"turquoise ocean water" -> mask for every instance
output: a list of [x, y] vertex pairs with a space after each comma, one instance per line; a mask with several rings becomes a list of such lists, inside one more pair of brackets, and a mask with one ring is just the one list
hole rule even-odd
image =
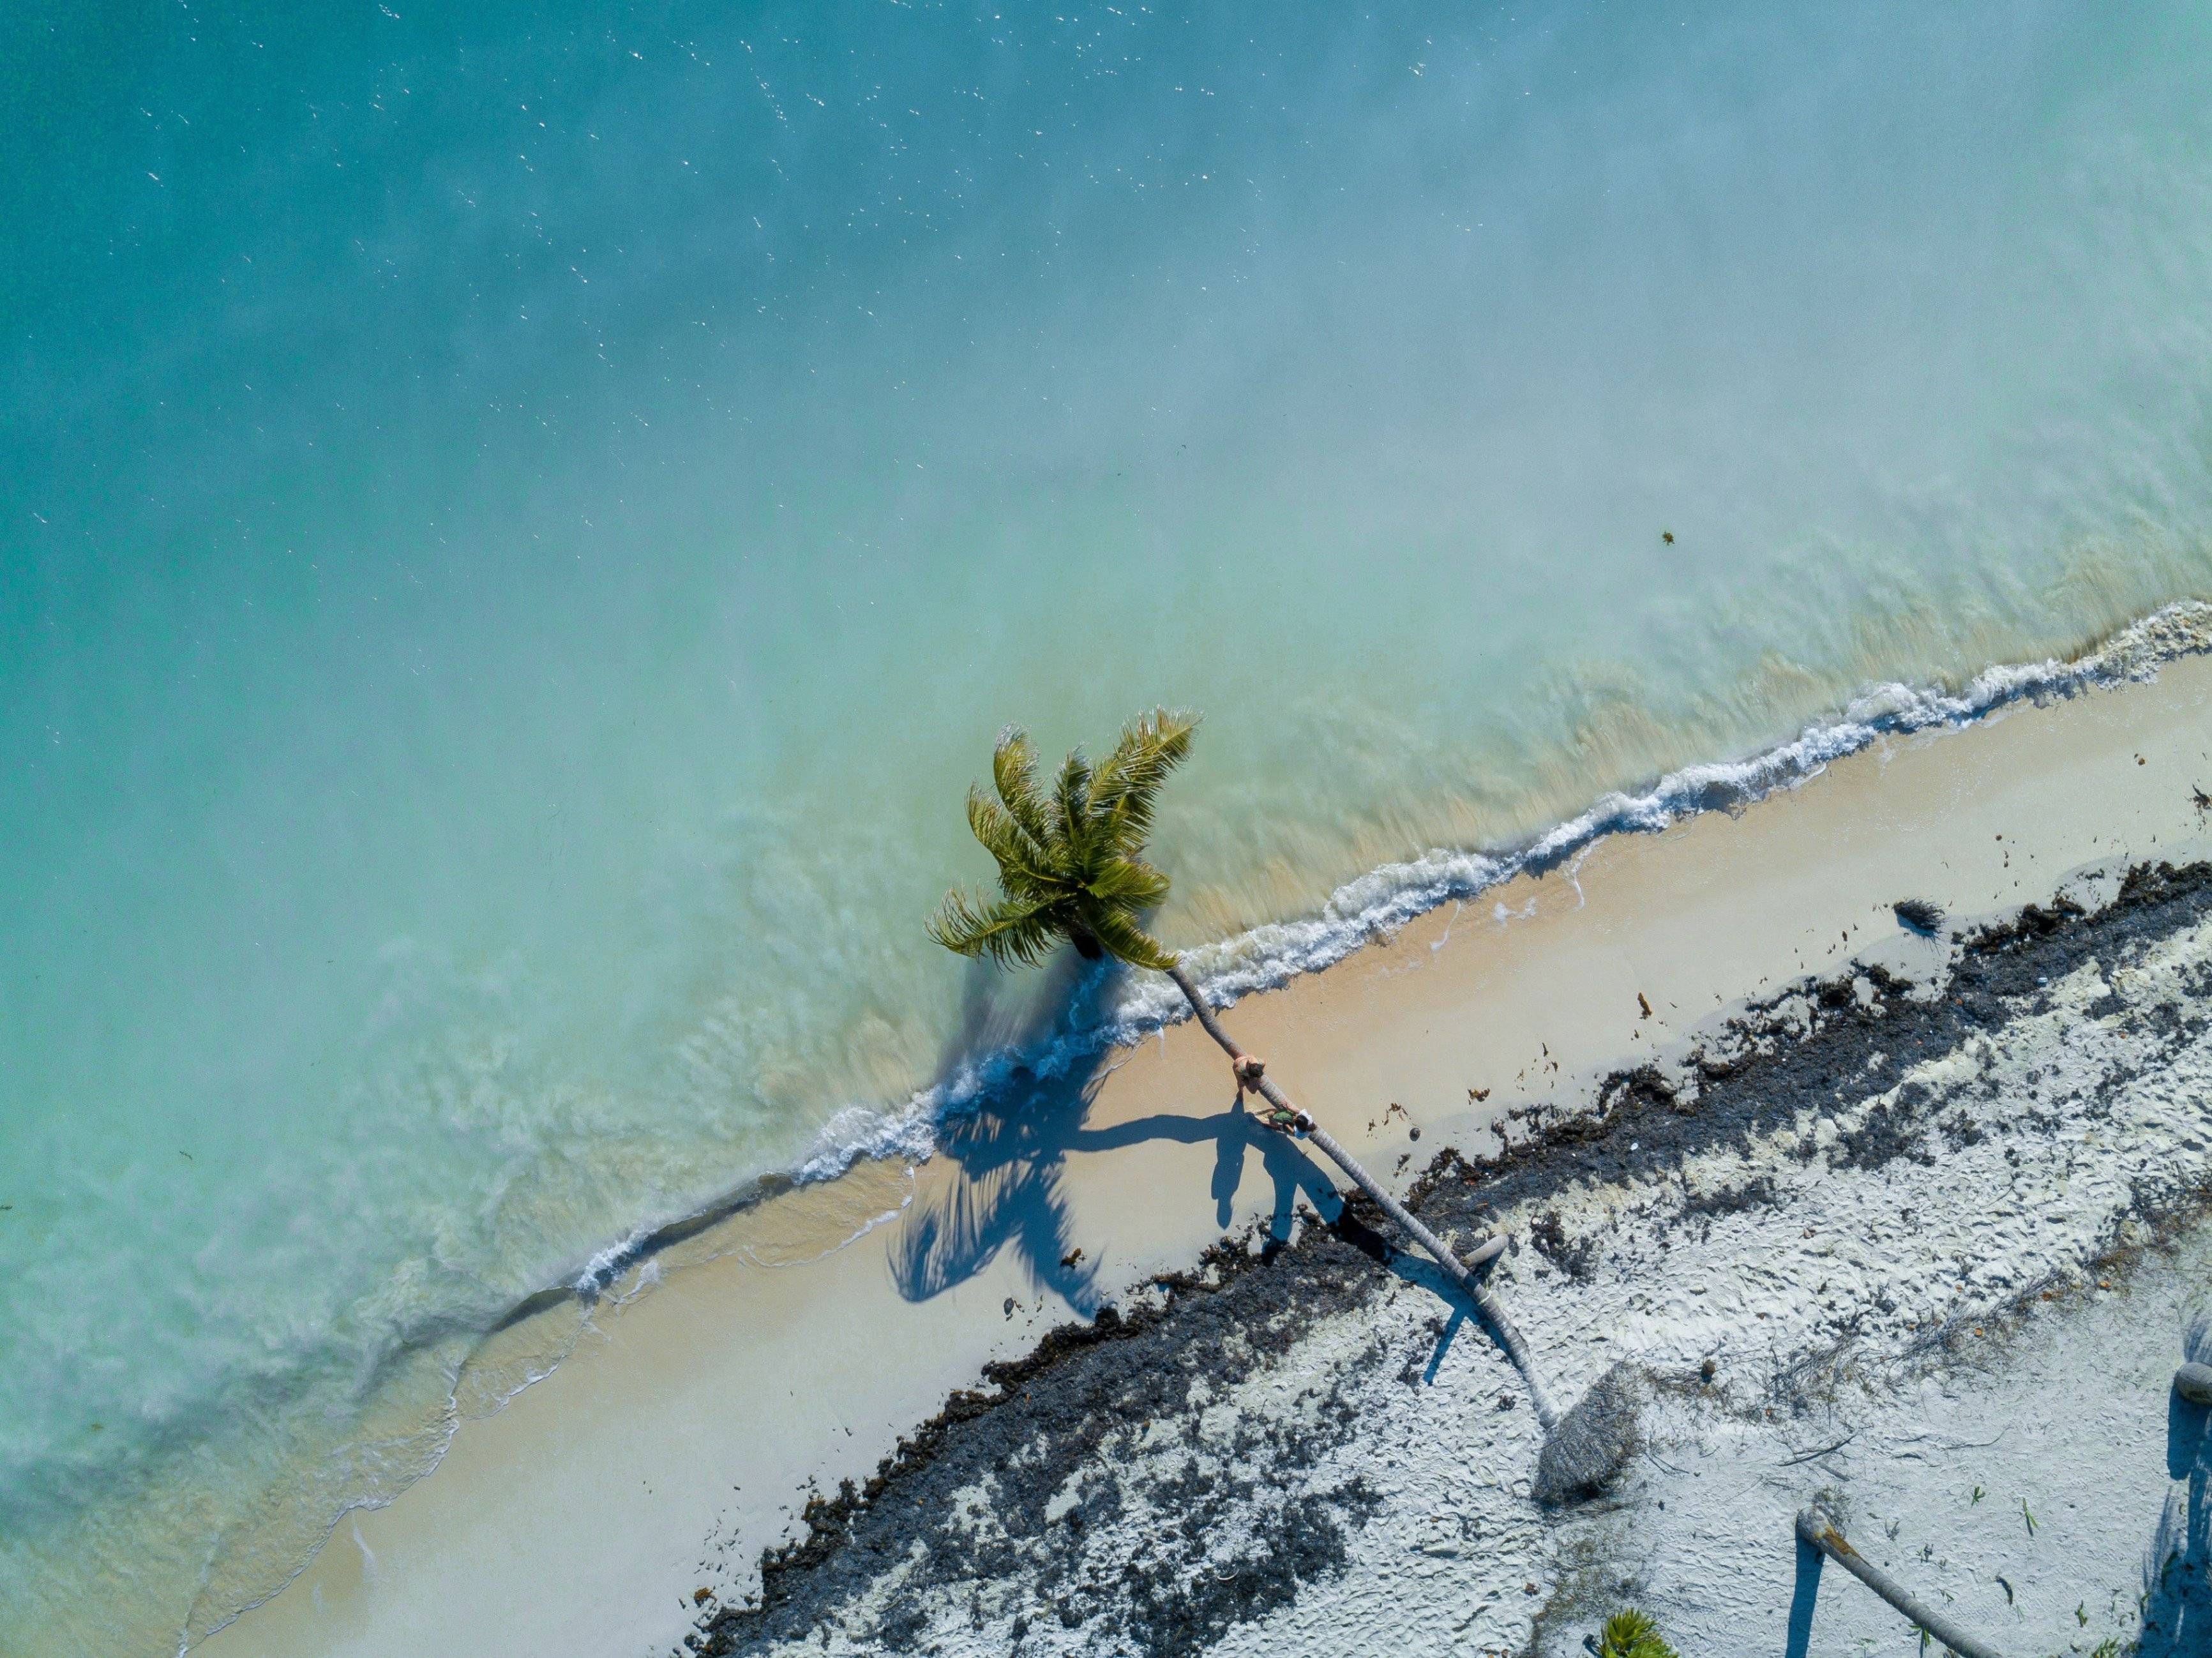
[[468, 1359], [505, 1312], [654, 1224], [895, 1130], [939, 1071], [964, 981], [919, 926], [948, 880], [981, 875], [957, 800], [1010, 718], [1056, 750], [1161, 701], [1208, 716], [1159, 829], [1174, 943], [1221, 942], [1287, 919], [1313, 960], [1434, 876], [1362, 875], [1425, 853], [1510, 846], [1677, 767], [1753, 756], [1885, 682], [1958, 689], [1986, 666], [2071, 653], [2212, 578], [2212, 18], [2196, 5], [842, 6], [27, 3], [0, 56], [0, 1649], [171, 1653], [283, 1583], [346, 1504], [396, 1491], [521, 1372]]

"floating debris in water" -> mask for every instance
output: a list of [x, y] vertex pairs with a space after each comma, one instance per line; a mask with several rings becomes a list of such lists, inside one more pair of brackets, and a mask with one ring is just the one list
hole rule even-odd
[[1893, 907], [1899, 924], [1908, 930], [1924, 936], [1935, 937], [1941, 928], [1944, 917], [1942, 909], [1933, 902], [1921, 899], [1906, 899], [1896, 902]]

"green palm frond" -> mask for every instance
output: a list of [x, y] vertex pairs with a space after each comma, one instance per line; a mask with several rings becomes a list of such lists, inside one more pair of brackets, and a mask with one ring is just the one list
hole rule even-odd
[[928, 925], [933, 938], [961, 954], [1030, 965], [1044, 958], [1062, 938], [1073, 938], [1091, 955], [1101, 949], [1131, 964], [1165, 970], [1176, 959], [1145, 931], [1140, 919], [1169, 895], [1169, 877], [1141, 859], [1159, 789], [1188, 750], [1196, 717], [1157, 708], [1125, 726], [1107, 762], [1094, 771], [1079, 749], [1066, 755], [1048, 792], [1039, 783], [1035, 751], [1025, 732], [1011, 726], [1001, 732], [992, 757], [995, 802], [980, 788], [970, 789], [966, 807], [971, 830], [997, 863], [1001, 896], [995, 902], [953, 891]]
[[1066, 895], [1055, 873], [1052, 852], [1027, 835], [1010, 811], [992, 801], [979, 790], [971, 788], [968, 800], [968, 817], [972, 833], [999, 864], [1001, 884], [1010, 895], [1042, 902]]
[[1164, 900], [1170, 887], [1166, 874], [1140, 861], [1114, 858], [1103, 864], [1086, 884], [1086, 891], [1095, 898], [1139, 912], [1154, 908]]
[[1154, 801], [1169, 773], [1187, 756], [1197, 721], [1194, 716], [1157, 708], [1126, 726], [1114, 751], [1098, 771], [1092, 783], [1093, 804], [1109, 825], [1115, 846], [1132, 851], [1141, 846], [1151, 832]]
[[1162, 947], [1121, 909], [1101, 906], [1085, 912], [1084, 918], [1109, 954], [1133, 965], [1166, 971], [1176, 965], [1176, 957]]
[[1674, 1649], [1659, 1634], [1655, 1621], [1639, 1611], [1629, 1608], [1611, 1616], [1601, 1628], [1598, 1647], [1600, 1658], [1678, 1658]]
[[1035, 752], [1024, 731], [1011, 726], [1001, 731], [993, 757], [994, 785], [1007, 811], [1041, 855], [1052, 843], [1048, 809], [1036, 781]]
[[927, 924], [929, 935], [944, 947], [967, 957], [986, 956], [1005, 965], [1033, 965], [1046, 958], [1065, 938], [1065, 928], [1051, 918], [1047, 906], [1009, 897], [994, 902], [973, 899], [956, 890], [948, 893], [937, 914]]
[[1068, 855], [1079, 869], [1085, 859], [1092, 828], [1090, 811], [1091, 771], [1080, 748], [1066, 754], [1055, 780], [1053, 811], [1054, 824], [1066, 841]]

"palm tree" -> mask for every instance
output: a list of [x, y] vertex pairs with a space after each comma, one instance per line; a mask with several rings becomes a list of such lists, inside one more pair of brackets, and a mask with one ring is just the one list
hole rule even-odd
[[1144, 930], [1143, 920], [1167, 897], [1169, 877], [1142, 859], [1159, 788], [1188, 754], [1198, 717], [1158, 708], [1126, 725], [1112, 754], [1094, 771], [1079, 749], [1067, 754], [1048, 793], [1039, 784], [1035, 752], [1024, 732], [1010, 726], [1001, 733], [994, 752], [995, 801], [972, 785], [966, 803], [970, 829], [999, 865], [1000, 895], [995, 900], [951, 891], [927, 926], [932, 938], [959, 955], [1035, 965], [1066, 939], [1090, 961], [1109, 956], [1132, 966], [1164, 971], [1178, 985], [1203, 1029], [1230, 1055], [1238, 1089], [1258, 1092], [1272, 1108], [1261, 1119], [1274, 1130], [1304, 1135], [1331, 1158], [1402, 1230], [1430, 1254], [1474, 1303], [1522, 1377], [1541, 1425], [1549, 1435], [1559, 1421], [1516, 1330], [1477, 1272], [1504, 1248], [1503, 1237], [1492, 1237], [1464, 1260], [1415, 1218], [1267, 1075], [1262, 1060], [1244, 1052], [1227, 1033], [1178, 959]]
[[1109, 954], [1134, 966], [1172, 971], [1176, 959], [1146, 932], [1139, 920], [1165, 899], [1170, 878], [1140, 858], [1152, 824], [1155, 798], [1169, 774], [1188, 754], [1196, 718], [1158, 709], [1129, 723], [1106, 762], [1094, 772], [1079, 749], [1066, 755], [1048, 795], [1038, 782], [1035, 752], [1025, 733], [1011, 726], [1002, 732], [994, 752], [995, 801], [972, 786], [966, 805], [970, 829], [998, 863], [1001, 896], [993, 902], [951, 892], [928, 928], [935, 940], [963, 956], [987, 956], [1003, 964], [1035, 964], [1066, 939], [1088, 961]]

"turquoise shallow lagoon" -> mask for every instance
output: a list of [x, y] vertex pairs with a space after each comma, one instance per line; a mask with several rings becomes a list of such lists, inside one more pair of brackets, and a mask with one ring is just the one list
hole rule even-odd
[[281, 1583], [344, 1503], [396, 1489], [443, 1443], [463, 1357], [507, 1310], [653, 1224], [884, 1132], [938, 1078], [966, 980], [919, 925], [949, 880], [981, 874], [957, 801], [1010, 718], [1056, 750], [1158, 701], [1204, 708], [1207, 724], [1158, 831], [1179, 944], [1320, 913], [1343, 883], [1429, 850], [1508, 846], [1670, 768], [1757, 753], [1882, 682], [1958, 686], [1990, 665], [2071, 653], [2172, 598], [2212, 593], [2212, 22], [2197, 6], [1334, 8], [213, 5], [103, 12], [33, 0], [0, 64], [12, 138], [0, 203], [0, 1648], [170, 1652]]

